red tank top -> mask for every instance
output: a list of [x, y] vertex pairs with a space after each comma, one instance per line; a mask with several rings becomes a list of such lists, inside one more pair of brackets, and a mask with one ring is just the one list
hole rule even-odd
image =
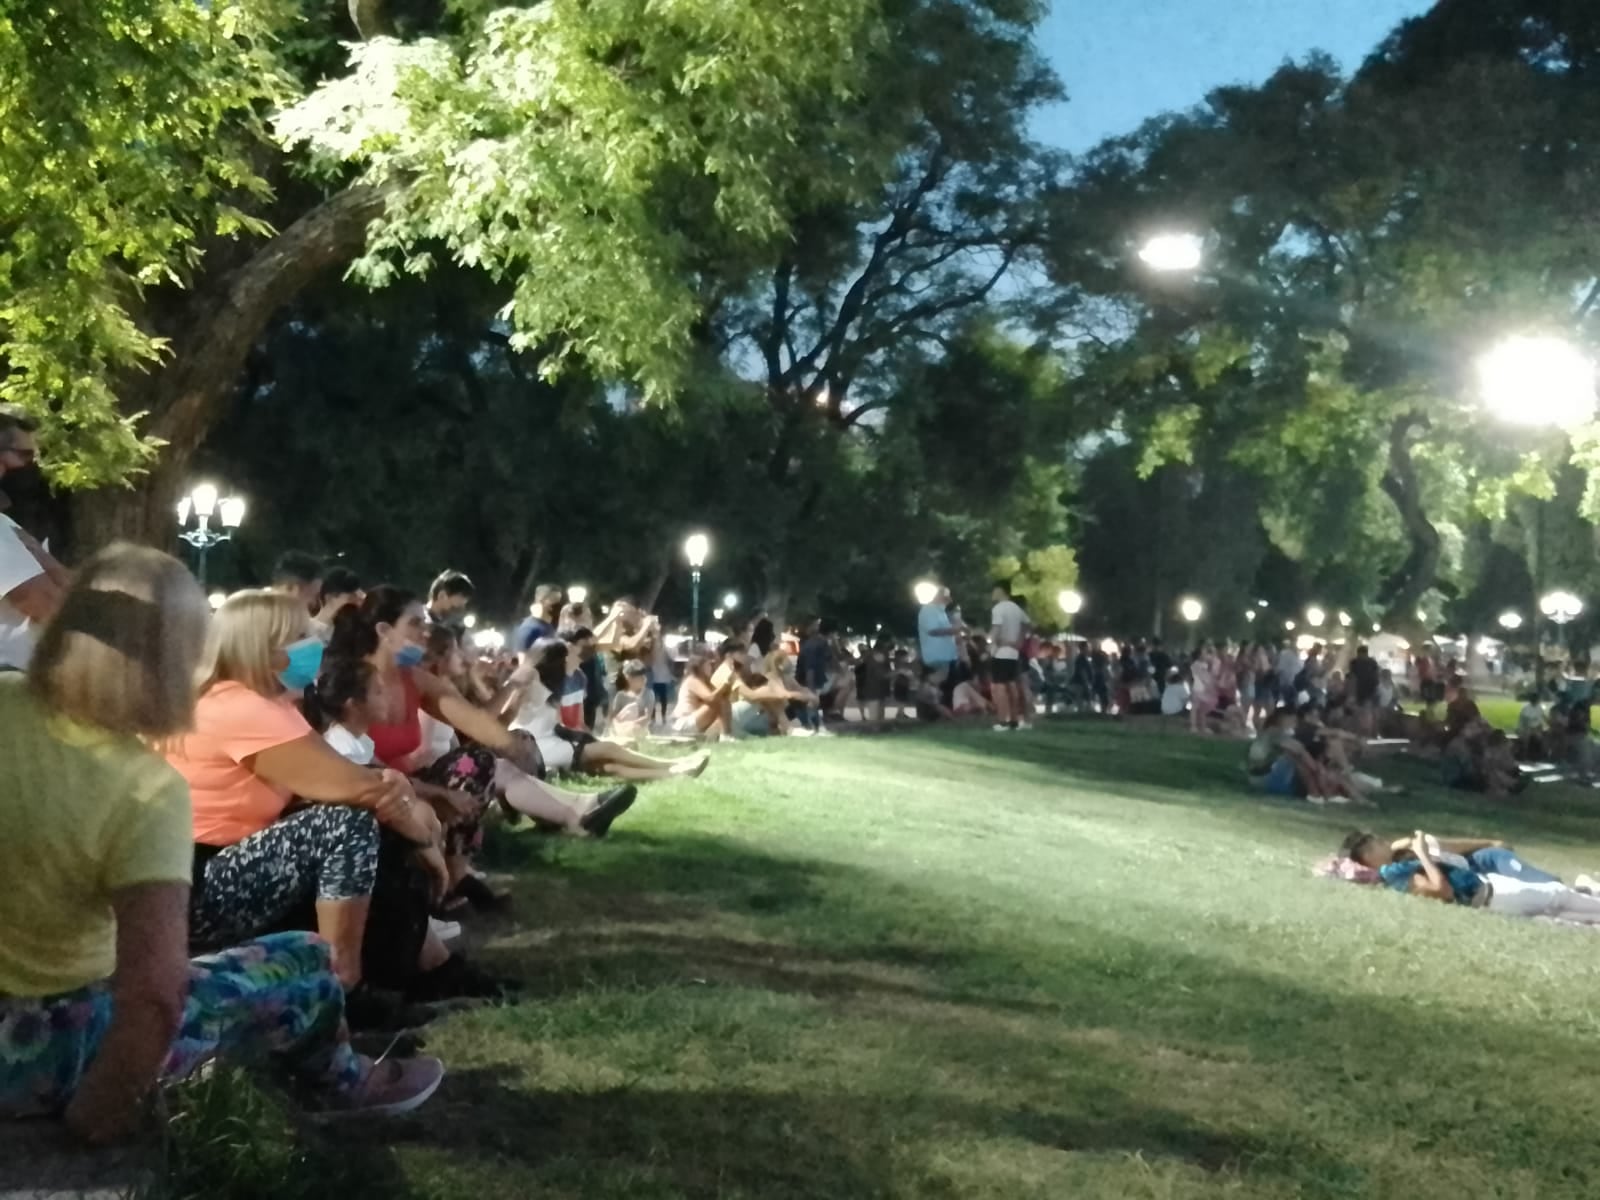
[[410, 669], [402, 668], [399, 673], [404, 699], [404, 712], [401, 720], [394, 724], [372, 724], [367, 732], [373, 742], [377, 760], [387, 766], [396, 766], [408, 758], [420, 747], [422, 740], [420, 717], [420, 694]]

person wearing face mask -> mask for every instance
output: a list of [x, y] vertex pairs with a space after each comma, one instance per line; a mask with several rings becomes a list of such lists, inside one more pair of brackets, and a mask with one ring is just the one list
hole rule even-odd
[[[57, 611], [71, 581], [69, 572], [8, 514], [0, 510], [0, 671], [27, 669], [37, 629]], [[0, 404], [0, 509], [6, 508], [23, 492], [43, 485], [37, 461], [36, 424], [17, 407]]]
[[[450, 799], [436, 810], [447, 826], [446, 855], [452, 886], [444, 907], [450, 911], [465, 903], [488, 909], [504, 903], [471, 868], [471, 857], [481, 843], [481, 823], [491, 798], [499, 759], [504, 759], [536, 779], [544, 773], [534, 740], [511, 732], [490, 714], [471, 703], [450, 682], [423, 668], [426, 636], [425, 608], [417, 595], [386, 584], [369, 590], [360, 606], [345, 609], [337, 616], [328, 650], [329, 659], [361, 659], [377, 671], [386, 710], [368, 728], [378, 762], [445, 792]], [[424, 748], [421, 713], [455, 730], [461, 745], [431, 761]]]
[[200, 953], [231, 945], [292, 923], [296, 915], [313, 906], [316, 930], [331, 944], [337, 977], [350, 994], [353, 1019], [372, 996], [361, 984], [368, 974], [382, 974], [381, 985], [397, 988], [406, 977], [444, 964], [450, 952], [417, 936], [411, 945], [366, 945], [365, 930], [380, 863], [381, 830], [389, 830], [405, 850], [439, 845], [439, 823], [399, 772], [357, 766], [342, 758], [316, 735], [294, 704], [321, 667], [322, 643], [309, 633], [309, 617], [298, 597], [267, 589], [231, 595], [216, 613], [192, 729], [164, 744], [166, 759], [190, 785], [195, 847], [189, 917], [191, 946]]

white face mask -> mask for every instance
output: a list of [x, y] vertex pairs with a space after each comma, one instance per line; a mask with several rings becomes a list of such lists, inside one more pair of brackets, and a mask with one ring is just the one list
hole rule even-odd
[[326, 737], [328, 744], [342, 757], [358, 765], [367, 765], [375, 761], [375, 746], [371, 738], [364, 734], [355, 734], [340, 723], [329, 727]]

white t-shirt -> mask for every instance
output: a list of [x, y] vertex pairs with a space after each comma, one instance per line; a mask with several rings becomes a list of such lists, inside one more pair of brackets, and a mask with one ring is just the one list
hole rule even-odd
[[341, 724], [335, 722], [325, 731], [323, 736], [326, 743], [340, 755], [356, 765], [367, 766], [373, 763], [375, 755], [375, 748], [372, 739], [365, 735], [357, 735]]
[[1292, 688], [1296, 677], [1300, 673], [1303, 663], [1297, 650], [1291, 646], [1286, 646], [1280, 653], [1276, 666], [1276, 670], [1281, 687], [1286, 690]]
[[994, 605], [991, 618], [995, 633], [994, 658], [1015, 660], [1020, 657], [1020, 646], [1026, 621], [1026, 614], [1013, 600], [1007, 599]]
[[1162, 715], [1171, 716], [1181, 715], [1186, 709], [1189, 701], [1189, 688], [1180, 681], [1174, 681], [1167, 684], [1162, 694], [1161, 703]]
[[18, 536], [20, 528], [8, 517], [0, 513], [0, 667], [27, 668], [33, 648], [34, 624], [19, 610], [6, 601], [5, 596], [14, 589], [44, 573], [44, 569]]

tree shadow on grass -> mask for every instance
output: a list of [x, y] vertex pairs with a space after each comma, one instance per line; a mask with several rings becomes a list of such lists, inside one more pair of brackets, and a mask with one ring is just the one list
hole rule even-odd
[[[933, 1088], [911, 1094], [810, 1093], [742, 1088], [683, 1089], [621, 1088], [599, 1091], [555, 1091], [526, 1086], [502, 1068], [473, 1068], [453, 1074], [417, 1140], [466, 1160], [493, 1158], [537, 1170], [543, 1188], [575, 1187], [585, 1195], [609, 1195], [630, 1190], [671, 1196], [748, 1195], [811, 1197], [874, 1197], [906, 1194], [911, 1183], [919, 1196], [959, 1196], [961, 1191], [916, 1144], [943, 1145], [972, 1138], [1010, 1139], [1069, 1153], [1139, 1156], [1146, 1162], [1171, 1162], [1213, 1174], [1246, 1171], [1261, 1175], [1357, 1183], [1360, 1174], [1340, 1157], [1312, 1144], [1212, 1125], [1118, 1090], [1107, 1082], [1112, 1065], [1090, 1052], [1081, 1066], [1100, 1081], [1091, 1094], [1080, 1093], [1057, 1108], [976, 1104]], [[1013, 1055], [1027, 1053], [1025, 1044], [1006, 1048]]]

